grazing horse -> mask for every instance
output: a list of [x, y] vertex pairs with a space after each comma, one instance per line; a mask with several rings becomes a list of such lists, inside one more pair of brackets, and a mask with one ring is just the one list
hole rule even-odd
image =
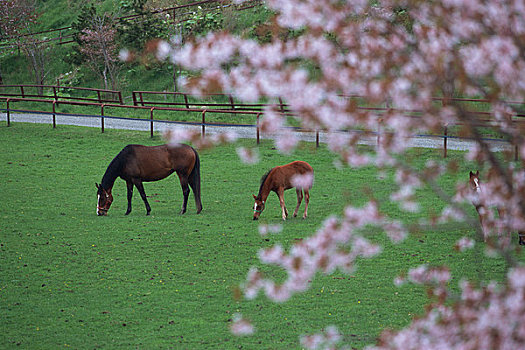
[[96, 184], [98, 200], [97, 207], [97, 216], [106, 215], [113, 201], [112, 190], [115, 180], [119, 177], [126, 181], [128, 205], [125, 215], [131, 213], [131, 203], [134, 185], [137, 188], [146, 206], [147, 216], [151, 211], [142, 182], [157, 181], [165, 178], [174, 172], [178, 174], [183, 193], [183, 202], [181, 214], [186, 212], [188, 198], [190, 190], [188, 185], [192, 188], [194, 195], [198, 214], [202, 211], [202, 206], [200, 192], [200, 162], [198, 154], [192, 147], [184, 144], [171, 145], [150, 146], [136, 145], [127, 145], [110, 163], [101, 181], [100, 185]]
[[[479, 203], [479, 201], [475, 199], [472, 204], [474, 205], [478, 214], [484, 237], [485, 242], [488, 234], [486, 226], [486, 219], [489, 214], [487, 207], [483, 204]], [[470, 170], [469, 177], [469, 185], [471, 189], [477, 197], [481, 191], [481, 183], [479, 177], [479, 170], [474, 173]], [[521, 245], [525, 245], [525, 231], [518, 231], [519, 243]], [[497, 208], [500, 219], [504, 218], [505, 214], [505, 208]]]
[[294, 161], [294, 162], [281, 166], [274, 167], [265, 174], [261, 179], [261, 183], [258, 195], [253, 195], [255, 200], [253, 220], [257, 220], [261, 214], [265, 207], [265, 203], [271, 191], [275, 192], [279, 199], [282, 212], [282, 217], [284, 221], [288, 215], [284, 200], [284, 191], [296, 186], [297, 200], [297, 204], [293, 216], [296, 217], [300, 205], [303, 198], [303, 190], [305, 199], [305, 210], [303, 215], [303, 219], [307, 217], [308, 206], [310, 197], [309, 190], [312, 186], [313, 182], [313, 168], [307, 163], [303, 161]]

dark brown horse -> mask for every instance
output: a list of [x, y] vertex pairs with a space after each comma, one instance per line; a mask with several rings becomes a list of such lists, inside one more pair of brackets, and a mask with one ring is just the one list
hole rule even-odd
[[255, 200], [253, 220], [257, 220], [261, 214], [265, 207], [265, 203], [271, 191], [275, 192], [279, 199], [282, 212], [282, 217], [285, 221], [289, 213], [285, 207], [284, 196], [284, 191], [294, 187], [296, 188], [297, 198], [297, 204], [293, 216], [296, 217], [300, 205], [303, 198], [303, 190], [305, 199], [305, 210], [302, 218], [307, 218], [308, 205], [309, 203], [309, 190], [312, 186], [313, 182], [313, 168], [307, 163], [303, 161], [295, 161], [291, 163], [273, 168], [262, 177], [259, 192], [257, 196], [253, 195]]
[[[487, 240], [488, 230], [486, 223], [489, 213], [487, 207], [479, 201], [474, 198], [473, 204], [475, 207], [478, 214], [485, 241]], [[469, 184], [470, 188], [474, 193], [476, 198], [482, 190], [481, 184], [479, 176], [479, 170], [474, 173], [470, 170], [469, 177]], [[518, 231], [519, 245], [525, 245], [525, 231]], [[506, 214], [505, 209], [498, 207], [497, 209], [500, 219], [504, 218]]]
[[142, 182], [157, 181], [165, 178], [174, 172], [178, 174], [183, 193], [183, 202], [181, 214], [186, 212], [188, 198], [190, 190], [189, 186], [193, 190], [198, 214], [202, 211], [202, 205], [200, 195], [200, 161], [197, 152], [190, 146], [183, 144], [172, 145], [149, 146], [137, 145], [127, 145], [110, 163], [101, 181], [101, 185], [96, 184], [98, 200], [97, 205], [97, 216], [106, 215], [113, 201], [112, 190], [115, 180], [119, 177], [126, 181], [127, 189], [128, 208], [125, 214], [128, 215], [131, 211], [131, 203], [134, 185], [137, 188], [146, 206], [147, 216], [151, 211]]

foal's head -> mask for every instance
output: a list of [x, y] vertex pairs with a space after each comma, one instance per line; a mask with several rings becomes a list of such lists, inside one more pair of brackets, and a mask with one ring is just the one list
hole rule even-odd
[[481, 192], [480, 182], [479, 175], [479, 170], [475, 173], [474, 174], [471, 170], [469, 176], [469, 185], [472, 190], [477, 193]]
[[255, 201], [254, 208], [254, 213], [253, 220], [257, 220], [264, 209], [265, 207], [265, 203], [261, 198], [261, 197], [253, 195]]
[[113, 201], [113, 197], [111, 191], [111, 189], [107, 190], [103, 188], [100, 185], [96, 184], [97, 190], [97, 215], [102, 216], [108, 215], [107, 214], [107, 213]]

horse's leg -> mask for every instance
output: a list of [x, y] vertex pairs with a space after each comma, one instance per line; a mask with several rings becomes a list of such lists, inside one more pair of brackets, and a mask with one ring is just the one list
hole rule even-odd
[[481, 206], [475, 207], [478, 214], [481, 228], [483, 235], [484, 242], [488, 241], [487, 240], [488, 233], [486, 229], [484, 219], [486, 214], [486, 210], [485, 207]]
[[277, 193], [282, 211], [282, 216], [283, 220], [286, 220], [288, 213], [285, 205], [284, 198], [284, 190], [285, 189], [281, 188], [277, 191]]
[[308, 189], [304, 189], [305, 205], [305, 210], [303, 215], [303, 219], [307, 218], [308, 213], [309, 198], [310, 199], [309, 191]]
[[302, 189], [298, 188], [296, 188], [297, 200], [297, 205], [293, 214], [294, 217], [296, 217], [302, 200], [303, 198]]
[[132, 208], [132, 202], [133, 186], [133, 182], [129, 180], [126, 181], [127, 189], [127, 194], [128, 206], [125, 215], [127, 215], [131, 212]]
[[519, 231], [518, 234], [519, 241], [519, 245], [525, 245], [525, 231]]
[[143, 185], [142, 181], [138, 180], [134, 180], [134, 183], [140, 194], [142, 199], [144, 202], [146, 207], [146, 211], [147, 211], [146, 215], [149, 215], [151, 211], [151, 208], [148, 202]]
[[505, 247], [509, 247], [511, 240], [511, 231], [507, 228], [509, 228], [509, 223], [507, 220], [506, 212], [505, 208], [503, 208], [497, 207], [498, 216], [500, 220], [503, 224], [503, 227], [498, 230], [498, 238]]
[[186, 212], [188, 199], [190, 191], [188, 184], [188, 180], [187, 176], [182, 175], [178, 173], [179, 178], [182, 189], [183, 195], [183, 203], [182, 208], [180, 212], [180, 214], [184, 214]]
[[197, 210], [197, 214], [199, 214], [202, 210], [202, 204], [200, 196], [200, 184], [196, 183], [195, 179], [191, 178], [188, 178], [188, 182], [194, 194], [195, 202]]

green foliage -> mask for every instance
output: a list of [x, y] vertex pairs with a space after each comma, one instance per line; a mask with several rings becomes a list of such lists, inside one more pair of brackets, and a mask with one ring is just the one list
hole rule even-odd
[[[503, 279], [506, 268], [502, 260], [483, 256], [483, 243], [478, 241], [475, 250], [460, 254], [451, 248], [462, 235], [474, 236], [474, 229], [465, 224], [452, 224], [440, 230], [416, 231], [403, 245], [393, 246], [381, 232], [371, 231], [364, 234], [385, 246], [379, 258], [360, 261], [357, 271], [350, 275], [338, 273], [317, 277], [309, 290], [285, 304], [274, 304], [261, 296], [251, 301], [235, 301], [233, 290], [244, 278], [250, 266], [257, 264], [257, 250], [280, 242], [285, 249], [318, 229], [327, 215], [341, 215], [345, 204], [360, 205], [371, 195], [381, 203], [381, 210], [409, 223], [417, 221], [420, 216], [401, 213], [388, 199], [394, 184], [392, 172], [384, 171], [379, 178], [376, 168], [340, 169], [333, 166], [333, 156], [326, 149], [303, 143], [295, 155], [281, 156], [265, 141], [259, 148], [261, 163], [253, 166], [240, 164], [235, 150], [237, 146], [254, 147], [254, 140], [242, 140], [239, 145], [229, 145], [210, 150], [199, 150], [201, 161], [203, 212], [197, 216], [191, 199], [185, 216], [177, 214], [183, 199], [176, 175], [161, 181], [144, 184], [152, 207], [152, 215], [147, 217], [140, 197], [135, 193], [132, 213], [126, 217], [126, 191], [124, 181], [117, 180], [114, 190], [115, 200], [108, 217], [97, 217], [95, 187], [112, 158], [128, 143], [161, 144], [160, 138], [150, 139], [148, 133], [108, 130], [102, 135], [98, 129], [14, 123], [12, 127], [0, 126], [0, 145], [10, 151], [0, 154], [0, 181], [3, 199], [0, 203], [0, 246], [1, 348], [50, 349], [123, 348], [238, 349], [298, 348], [298, 335], [332, 324], [337, 325], [352, 348], [360, 348], [374, 342], [379, 333], [386, 328], [399, 328], [424, 311], [426, 292], [417, 286], [394, 287], [392, 278], [412, 266], [423, 264], [449, 266], [454, 276], [463, 276], [479, 281]], [[257, 223], [251, 220], [253, 201], [251, 194], [258, 189], [260, 176], [270, 168], [296, 159], [306, 160], [314, 166], [316, 179], [312, 191], [308, 219], [292, 219], [282, 223], [278, 201], [274, 194], [269, 199], [260, 223], [284, 225], [279, 235], [260, 236]], [[258, 332], [252, 337], [236, 338], [227, 330], [233, 315], [238, 312], [252, 320]], [[426, 187], [417, 194], [424, 204], [421, 217], [441, 209], [443, 203]], [[442, 163], [440, 152], [432, 150], [414, 150], [408, 155], [416, 166], [421, 166], [430, 158]], [[448, 174], [439, 184], [452, 189], [457, 181], [463, 181], [471, 166], [462, 161], [458, 173]], [[282, 277], [281, 270], [263, 265], [264, 272], [273, 278]], [[295, 204], [295, 191], [287, 191], [284, 197], [289, 208]], [[463, 153], [449, 152], [452, 160], [462, 160]], [[459, 281], [456, 277], [451, 283], [454, 287]]]
[[[37, 25], [38, 30], [54, 29], [72, 24], [75, 44], [54, 45], [49, 58], [50, 70], [46, 80], [46, 84], [55, 84], [58, 80], [72, 86], [101, 88], [100, 78], [84, 64], [85, 57], [80, 51], [81, 40], [79, 34], [82, 30], [89, 27], [89, 20], [95, 15], [113, 14], [124, 15], [145, 12], [140, 21], [125, 21], [115, 24], [119, 30], [118, 41], [120, 48], [126, 47], [138, 52], [143, 50], [145, 41], [158, 37], [169, 39], [176, 33], [194, 36], [204, 35], [211, 30], [221, 30], [225, 25], [225, 16], [228, 17], [228, 29], [245, 36], [247, 29], [255, 23], [264, 23], [270, 14], [264, 6], [238, 12], [234, 11], [229, 12], [211, 8], [197, 9], [183, 29], [174, 25], [173, 19], [158, 15], [152, 16], [146, 10], [144, 0], [100, 1], [77, 2], [70, 0], [49, 0], [38, 3], [40, 16]], [[126, 65], [119, 77], [119, 84], [127, 101], [131, 100], [131, 90], [174, 91], [173, 68], [168, 64], [154, 63], [150, 58], [138, 65]], [[4, 84], [28, 84], [34, 79], [28, 74], [27, 63], [16, 52], [8, 53], [4, 50], [0, 50], [0, 65]], [[59, 34], [53, 33], [51, 37]]]
[[150, 10], [146, 9], [147, 0], [122, 0], [121, 5], [124, 10], [132, 15], [138, 15], [138, 18], [120, 19], [117, 28], [119, 33], [121, 45], [129, 49], [134, 49], [140, 51], [144, 50], [144, 45], [150, 40], [165, 36], [165, 27], [164, 22], [160, 20], [160, 18], [153, 15]]
[[223, 16], [221, 12], [216, 10], [209, 10], [205, 11], [199, 6], [197, 10], [191, 14], [189, 19], [179, 24], [184, 37], [192, 37], [203, 36], [209, 32], [216, 31], [222, 29], [223, 20]]

